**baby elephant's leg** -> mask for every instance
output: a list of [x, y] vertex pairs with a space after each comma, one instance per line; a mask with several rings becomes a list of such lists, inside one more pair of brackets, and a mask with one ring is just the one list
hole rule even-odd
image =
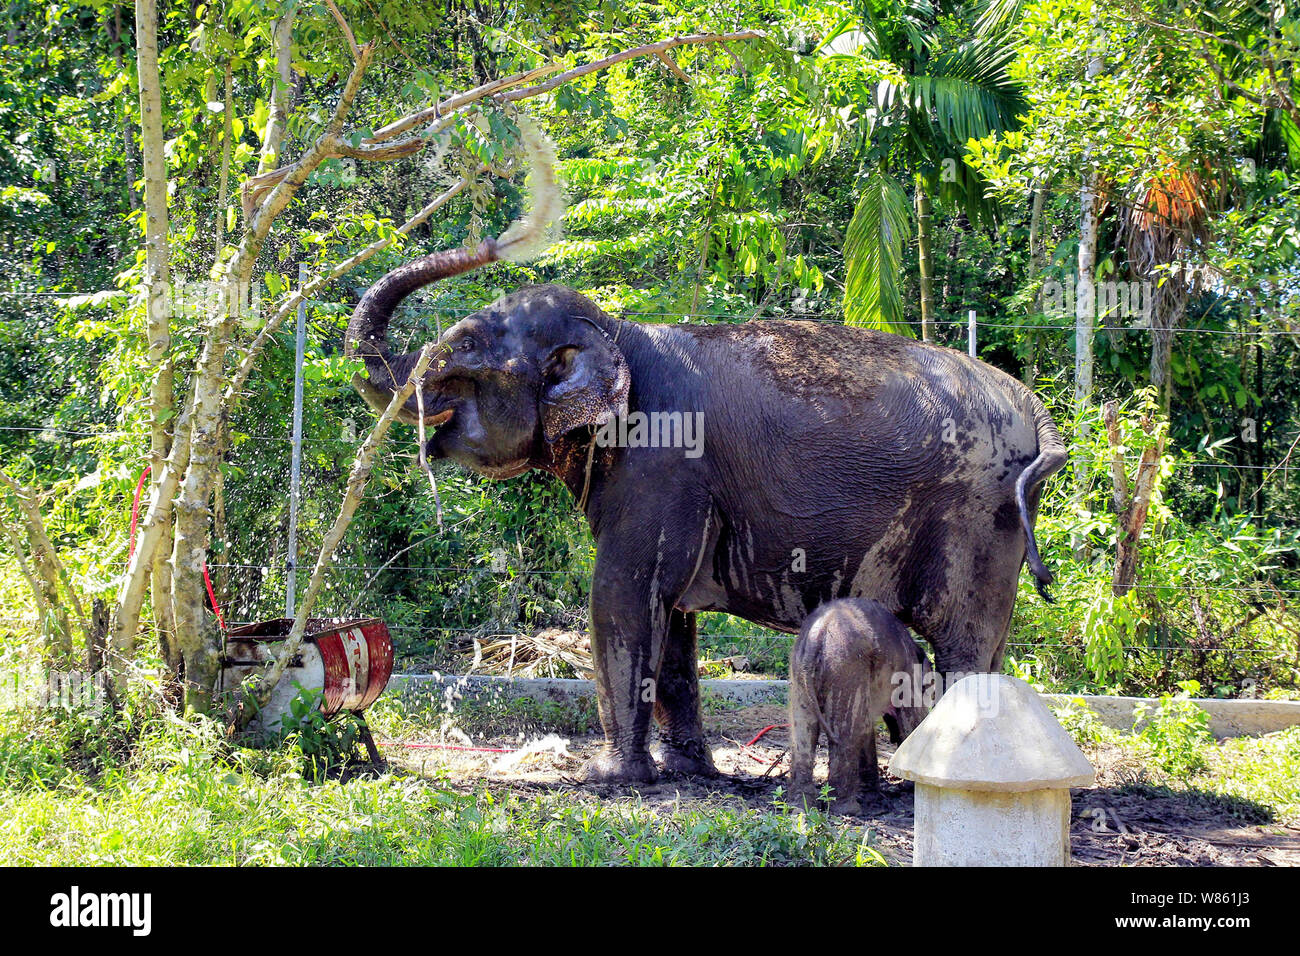
[[875, 720], [870, 720], [867, 725], [871, 728], [864, 743], [860, 781], [862, 788], [861, 803], [862, 813], [869, 814], [879, 811], [884, 801], [881, 794], [877, 750], [877, 738]]
[[876, 727], [874, 721], [869, 721], [868, 725], [870, 729], [866, 735], [863, 751], [861, 774], [861, 782], [865, 800], [870, 794], [879, 792], [879, 776]]
[[820, 729], [816, 710], [805, 694], [795, 690], [796, 683], [792, 674], [790, 712], [790, 741], [791, 759], [789, 803], [797, 809], [805, 803], [811, 804], [817, 793], [813, 781], [813, 771]]
[[855, 723], [846, 725], [842, 722], [830, 724], [836, 730], [838, 740], [830, 746], [828, 782], [832, 789], [831, 800], [831, 811], [837, 813], [857, 813], [859, 808], [858, 794], [863, 770], [862, 761], [865, 744], [861, 726]]

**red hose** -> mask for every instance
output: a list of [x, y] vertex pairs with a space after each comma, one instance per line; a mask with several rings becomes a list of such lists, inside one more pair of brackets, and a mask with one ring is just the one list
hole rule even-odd
[[128, 556], [128, 561], [133, 555], [135, 549], [139, 507], [145, 480], [151, 471], [151, 465], [147, 465], [141, 474], [138, 481], [133, 503], [130, 530], [130, 540]]
[[785, 728], [789, 727], [788, 723], [768, 725], [758, 732], [745, 746], [751, 746], [754, 744], [766, 734], [773, 729]]
[[216, 615], [219, 626], [222, 631], [226, 630], [223, 615], [216, 600], [212, 583], [209, 574], [206, 562], [204, 562], [202, 568], [205, 583], [211, 606]]
[[[151, 465], [147, 465], [139, 477], [134, 497], [131, 518], [128, 560], [133, 556], [135, 550], [139, 511], [145, 480], [151, 471]], [[225, 630], [224, 618], [216, 599], [205, 560], [203, 564], [203, 576], [211, 606], [217, 618], [221, 630]]]

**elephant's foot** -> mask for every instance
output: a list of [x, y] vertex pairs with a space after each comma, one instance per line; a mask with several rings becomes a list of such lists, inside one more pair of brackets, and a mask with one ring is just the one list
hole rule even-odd
[[666, 774], [695, 776], [713, 778], [721, 776], [713, 762], [709, 748], [701, 742], [693, 741], [684, 745], [680, 745], [663, 742], [660, 747], [659, 760], [662, 770]]
[[878, 790], [866, 790], [862, 793], [859, 803], [860, 814], [869, 817], [887, 813], [891, 810], [890, 801]]
[[594, 784], [620, 784], [653, 783], [658, 775], [655, 765], [648, 752], [630, 755], [605, 748], [586, 762], [579, 774], [579, 778], [583, 783]]
[[838, 815], [859, 815], [863, 809], [863, 804], [857, 795], [843, 797], [837, 797], [832, 799], [829, 806], [829, 812]]

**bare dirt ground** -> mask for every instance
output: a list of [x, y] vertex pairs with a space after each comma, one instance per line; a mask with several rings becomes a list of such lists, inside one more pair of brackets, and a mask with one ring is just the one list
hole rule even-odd
[[[384, 754], [393, 765], [421, 775], [434, 776], [458, 790], [473, 791], [486, 781], [490, 790], [529, 794], [562, 792], [576, 801], [611, 802], [636, 798], [644, 807], [670, 809], [715, 803], [720, 799], [739, 800], [756, 810], [771, 810], [786, 779], [786, 729], [774, 727], [750, 747], [747, 743], [764, 728], [786, 722], [783, 706], [757, 706], [704, 717], [716, 766], [725, 775], [716, 779], [664, 777], [654, 785], [625, 788], [579, 785], [575, 773], [601, 742], [594, 736], [570, 739], [564, 748], [559, 737], [533, 743], [534, 752], [518, 751], [522, 743], [512, 738], [475, 738], [473, 747], [517, 751], [509, 753], [421, 748], [418, 740], [387, 743]], [[1105, 746], [1090, 754], [1099, 775], [1096, 786], [1073, 790], [1072, 849], [1075, 866], [1300, 866], [1300, 825], [1274, 819], [1270, 810], [1256, 803], [1199, 790], [1177, 790], [1149, 784], [1129, 753]], [[913, 785], [888, 775], [883, 768], [895, 749], [883, 735], [878, 742], [883, 796], [878, 811], [869, 816], [838, 816], [845, 826], [873, 831], [871, 842], [891, 864], [910, 865], [912, 851]], [[825, 777], [824, 746], [818, 765], [819, 780]]]

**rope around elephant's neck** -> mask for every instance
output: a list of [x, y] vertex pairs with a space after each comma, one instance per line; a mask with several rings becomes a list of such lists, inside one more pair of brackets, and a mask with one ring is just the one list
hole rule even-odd
[[588, 449], [587, 458], [585, 468], [584, 483], [582, 493], [578, 502], [578, 510], [585, 514], [585, 510], [589, 494], [591, 482], [592, 469], [594, 461], [594, 454], [597, 443], [596, 434], [597, 433], [593, 432]]

